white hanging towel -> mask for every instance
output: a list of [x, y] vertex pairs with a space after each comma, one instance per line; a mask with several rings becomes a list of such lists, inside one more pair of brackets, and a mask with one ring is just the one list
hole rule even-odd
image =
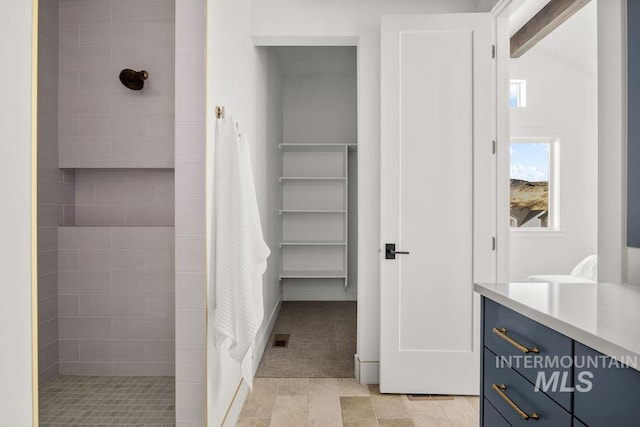
[[240, 363], [242, 375], [247, 384], [252, 388], [253, 371], [252, 360], [252, 346], [264, 316], [263, 307], [263, 291], [262, 276], [266, 269], [266, 261], [270, 251], [264, 240], [260, 221], [252, 170], [249, 148], [244, 135], [240, 136], [234, 121], [230, 117], [219, 120], [215, 151], [215, 287], [216, 305], [214, 321], [218, 344], [220, 348], [229, 348], [229, 353], [232, 358]]

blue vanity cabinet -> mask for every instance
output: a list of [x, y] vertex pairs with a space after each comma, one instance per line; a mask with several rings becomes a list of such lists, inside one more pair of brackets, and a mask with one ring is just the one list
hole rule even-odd
[[[482, 390], [482, 426], [493, 427], [486, 420], [485, 412], [495, 410], [512, 426], [521, 426], [532, 425], [560, 427], [571, 427], [573, 423], [571, 412], [571, 393], [549, 390], [536, 390], [535, 385], [539, 369], [546, 373], [547, 369], [540, 369], [529, 365], [534, 356], [569, 356], [573, 354], [572, 340], [565, 336], [493, 301], [482, 297]], [[572, 372], [565, 369], [566, 385], [570, 386], [573, 379]]]
[[573, 420], [573, 427], [588, 427], [578, 419], [574, 417]]
[[[484, 376], [483, 395], [498, 412], [513, 426], [525, 426], [533, 424], [550, 427], [571, 427], [573, 416], [546, 394], [540, 391], [536, 391], [534, 385], [512, 368], [500, 366], [498, 357], [485, 347], [483, 361]], [[517, 410], [513, 405], [517, 405]]]
[[[587, 384], [582, 384], [578, 376], [582, 374], [591, 382], [591, 388], [581, 392], [579, 387], [574, 394], [574, 415], [587, 426], [597, 426], [636, 427], [640, 425], [640, 372], [617, 362], [588, 347], [576, 342], [575, 347], [576, 364], [575, 375], [577, 385], [586, 386]], [[596, 362], [589, 365], [590, 361]]]
[[[483, 296], [481, 307], [482, 324], [481, 427], [503, 426], [502, 419], [512, 426], [526, 425], [580, 427], [640, 427], [640, 371], [622, 364], [577, 341], [539, 323]], [[539, 353], [554, 357], [570, 357], [570, 366], [571, 381], [564, 384], [564, 390], [554, 391], [544, 387], [536, 389], [534, 371], [551, 373], [539, 368], [516, 368], [501, 362], [501, 358], [513, 353], [514, 349], [521, 351], [520, 345], [526, 348], [538, 347]], [[496, 333], [493, 328], [507, 329], [508, 340]]]
[[[488, 348], [495, 354], [510, 362], [512, 367], [535, 385], [539, 377], [547, 379], [557, 375], [559, 383], [567, 387], [573, 386], [573, 377], [571, 368], [564, 368], [544, 367], [543, 362], [549, 358], [560, 358], [572, 355], [572, 340], [561, 334], [510, 309], [490, 300], [485, 300], [484, 307], [484, 317], [485, 327], [483, 331], [484, 346]], [[571, 394], [563, 391], [549, 389], [545, 393], [570, 412], [571, 408]], [[540, 364], [536, 365], [537, 360]]]
[[483, 404], [484, 409], [483, 414], [482, 425], [496, 427], [509, 427], [511, 426], [504, 418], [491, 404], [487, 399], [484, 399]]

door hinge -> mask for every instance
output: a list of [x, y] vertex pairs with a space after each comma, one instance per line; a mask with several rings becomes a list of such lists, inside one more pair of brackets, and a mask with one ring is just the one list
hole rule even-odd
[[496, 45], [494, 45], [496, 44], [492, 45], [492, 58], [496, 58]]
[[492, 154], [496, 155], [496, 149], [497, 149], [496, 145], [496, 141], [494, 139], [492, 142]]
[[495, 251], [497, 246], [496, 239], [496, 237], [492, 237], [492, 251]]

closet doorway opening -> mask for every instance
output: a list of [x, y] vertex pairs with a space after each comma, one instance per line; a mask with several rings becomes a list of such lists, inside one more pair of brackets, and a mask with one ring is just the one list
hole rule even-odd
[[[257, 48], [260, 66], [258, 78], [265, 78], [270, 83], [263, 103], [259, 101], [257, 115], [268, 114], [270, 122], [266, 149], [280, 175], [268, 195], [278, 212], [272, 216], [275, 224], [266, 224], [278, 237], [277, 247], [272, 247], [271, 265], [279, 264], [278, 278], [282, 304], [268, 343], [256, 373], [257, 378], [353, 378], [357, 335], [357, 227], [358, 223], [357, 144], [357, 48], [353, 46], [269, 46]], [[275, 111], [260, 112], [260, 104]]]

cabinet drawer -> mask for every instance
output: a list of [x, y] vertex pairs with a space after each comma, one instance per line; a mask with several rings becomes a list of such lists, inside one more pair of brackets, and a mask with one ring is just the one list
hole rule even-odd
[[[539, 376], [548, 382], [555, 378], [557, 387], [548, 387], [545, 392], [568, 411], [571, 412], [571, 393], [561, 391], [561, 386], [573, 387], [573, 375], [570, 363], [566, 363], [567, 368], [562, 368], [561, 361], [563, 356], [572, 357], [573, 353], [571, 339], [551, 329], [484, 297], [484, 322], [483, 333], [484, 345], [490, 349], [499, 356], [504, 356], [504, 361], [510, 363], [511, 367], [535, 384]], [[529, 350], [538, 349], [537, 353], [532, 351], [525, 353], [522, 348], [517, 347], [518, 344]], [[498, 330], [506, 330], [506, 333], [495, 333], [494, 328]]]
[[481, 426], [484, 427], [512, 427], [497, 410], [493, 407], [489, 401], [485, 398], [483, 402], [483, 416]]
[[[570, 427], [572, 423], [572, 416], [545, 393], [534, 390], [534, 385], [514, 370], [507, 367], [499, 367], [497, 357], [489, 349], [484, 348], [484, 371], [483, 394], [505, 419], [513, 426], [537, 426]], [[497, 391], [492, 388], [494, 384], [498, 386], [503, 385], [507, 388], [501, 390], [511, 401], [527, 414], [537, 414], [538, 419], [524, 419]]]
[[[614, 426], [619, 427], [640, 425], [640, 407], [637, 402], [640, 397], [640, 373], [634, 369], [629, 367], [610, 365], [613, 360], [590, 348], [575, 342], [576, 369], [574, 374], [577, 387], [574, 393], [574, 415], [588, 426]], [[589, 372], [594, 376], [589, 379], [592, 386], [590, 390], [581, 391], [582, 386], [587, 386], [583, 381], [579, 381], [580, 372]], [[597, 367], [594, 362], [588, 366], [584, 360], [588, 361], [593, 360], [597, 362]]]

